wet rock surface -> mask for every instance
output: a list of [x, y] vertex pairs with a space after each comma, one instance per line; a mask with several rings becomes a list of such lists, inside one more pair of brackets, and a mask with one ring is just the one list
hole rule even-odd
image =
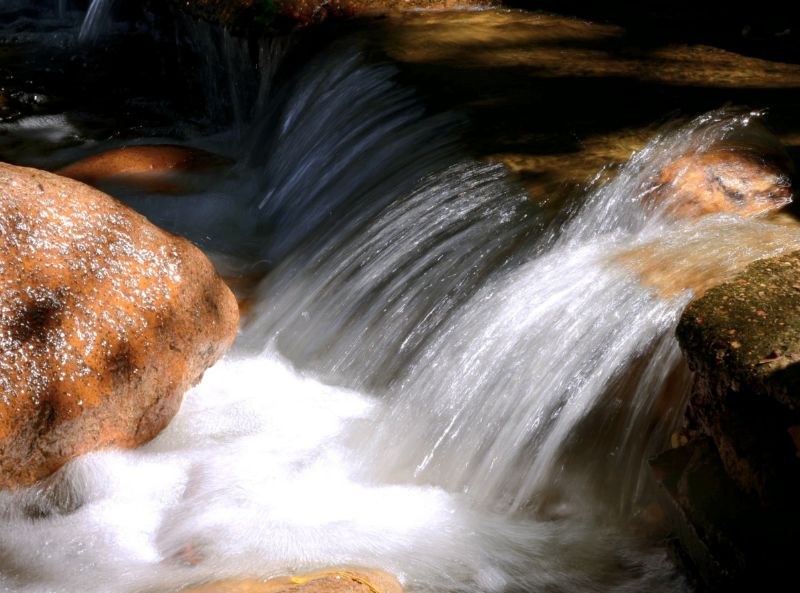
[[135, 447], [155, 437], [178, 410], [183, 393], [201, 379], [203, 372], [223, 355], [235, 336], [239, 319], [236, 301], [205, 256], [185, 239], [166, 233], [114, 199], [80, 183], [45, 172], [0, 164], [0, 447], [0, 488], [28, 485], [54, 472], [72, 457], [106, 447]]
[[380, 570], [360, 570], [356, 571], [345, 570], [341, 571], [322, 571], [298, 577], [279, 577], [263, 581], [255, 579], [248, 579], [237, 581], [221, 581], [188, 590], [187, 593], [271, 593], [281, 591], [287, 593], [403, 593], [402, 585], [392, 576]]
[[168, 191], [177, 184], [170, 184], [166, 176], [173, 173], [203, 170], [226, 163], [224, 159], [208, 152], [179, 145], [161, 144], [159, 145], [138, 145], [108, 150], [81, 160], [57, 171], [56, 174], [94, 186], [103, 183], [113, 183], [143, 187], [152, 191]]
[[690, 442], [651, 461], [662, 495], [662, 502], [680, 542], [711, 590], [728, 590], [739, 579], [755, 582], [769, 574], [770, 582], [791, 565], [789, 557], [797, 551], [800, 523], [795, 504], [800, 496], [800, 463], [795, 431], [800, 422], [800, 297], [800, 252], [754, 262], [732, 281], [712, 289], [685, 310], [676, 333], [685, 356], [696, 376], [684, 431]]
[[677, 218], [686, 218], [721, 212], [728, 212], [747, 217], [754, 216], [782, 208], [791, 202], [793, 195], [789, 173], [761, 154], [733, 149], [713, 150], [699, 155], [689, 155], [678, 159], [663, 169], [648, 200], [665, 208]]

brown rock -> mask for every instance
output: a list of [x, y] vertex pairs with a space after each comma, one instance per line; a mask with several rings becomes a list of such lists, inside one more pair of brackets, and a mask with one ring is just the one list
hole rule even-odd
[[137, 186], [153, 191], [162, 192], [170, 192], [180, 189], [174, 182], [170, 183], [164, 176], [172, 173], [198, 170], [225, 162], [221, 157], [201, 150], [181, 146], [162, 144], [164, 145], [140, 145], [105, 151], [82, 160], [57, 171], [57, 174], [94, 186], [103, 182]]
[[665, 452], [650, 460], [657, 495], [674, 538], [671, 545], [686, 562], [689, 574], [695, 573], [705, 584], [697, 583], [696, 590], [720, 592], [759, 590], [765, 582], [776, 583], [792, 578], [800, 533], [800, 510], [795, 503], [778, 509], [764, 507], [755, 499], [742, 493], [727, 473], [713, 441], [706, 437], [698, 437], [682, 447]]
[[706, 214], [728, 212], [750, 217], [782, 208], [792, 202], [793, 194], [788, 161], [744, 147], [732, 145], [714, 148], [706, 152], [682, 156], [663, 168], [656, 182], [657, 189], [647, 199], [658, 205], [663, 204], [667, 211], [679, 218], [689, 218]]
[[[500, 5], [500, 0], [273, 0], [274, 13], [265, 9], [265, 4], [258, 0], [168, 0], [167, 3], [197, 19], [202, 19], [227, 29], [237, 34], [242, 34], [255, 30], [262, 30], [266, 26], [285, 30], [345, 17], [351, 17], [371, 11], [404, 11], [416, 9], [437, 10], [473, 6], [493, 6]], [[164, 0], [146, 0], [146, 5], [152, 10], [158, 10], [165, 4]]]
[[392, 576], [380, 570], [362, 570], [356, 571], [347, 570], [337, 571], [322, 571], [298, 577], [279, 577], [264, 581], [253, 579], [246, 579], [238, 581], [219, 581], [185, 591], [182, 593], [274, 593], [279, 591], [287, 593], [403, 593], [402, 585]]
[[800, 458], [800, 426], [792, 426], [787, 429], [787, 431], [792, 439], [794, 444], [797, 451], [796, 456]]
[[206, 257], [185, 239], [166, 233], [121, 203], [80, 183], [40, 171], [0, 164], [0, 488], [28, 485], [54, 472], [71, 458], [90, 451], [113, 446], [135, 447], [155, 437], [178, 410], [183, 393], [201, 378], [204, 370], [216, 362], [231, 344], [238, 326], [238, 311], [235, 300]]

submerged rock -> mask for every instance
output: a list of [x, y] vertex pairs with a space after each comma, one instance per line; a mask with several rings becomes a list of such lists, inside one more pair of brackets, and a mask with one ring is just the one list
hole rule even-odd
[[135, 447], [155, 437], [177, 412], [183, 395], [229, 348], [238, 327], [237, 303], [206, 257], [185, 239], [162, 231], [123, 204], [80, 183], [40, 171], [0, 164], [0, 488], [28, 485], [48, 475], [79, 454], [111, 446]]
[[96, 186], [100, 183], [112, 183], [142, 187], [150, 191], [170, 192], [180, 188], [164, 176], [173, 173], [202, 170], [208, 167], [221, 164], [224, 160], [216, 155], [197, 149], [174, 145], [162, 144], [160, 145], [138, 145], [105, 151], [82, 160], [56, 171], [58, 175]]
[[402, 585], [392, 576], [380, 570], [367, 570], [351, 571], [328, 571], [313, 573], [299, 577], [279, 577], [264, 581], [253, 579], [246, 579], [238, 581], [220, 581], [184, 591], [184, 593], [271, 593], [281, 591], [287, 593], [403, 593]]
[[664, 209], [677, 218], [690, 218], [706, 214], [725, 212], [750, 217], [777, 210], [789, 204], [794, 196], [791, 177], [793, 170], [791, 162], [776, 139], [757, 123], [751, 123], [738, 138], [729, 139], [711, 146], [708, 150], [684, 155], [671, 162], [661, 170], [646, 201]]

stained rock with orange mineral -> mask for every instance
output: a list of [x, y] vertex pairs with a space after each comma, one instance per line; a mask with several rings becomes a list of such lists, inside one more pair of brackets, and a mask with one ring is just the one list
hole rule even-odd
[[188, 590], [183, 593], [351, 593], [403, 593], [403, 588], [394, 576], [379, 570], [360, 570], [322, 571], [298, 577], [278, 577], [263, 581], [255, 579], [247, 579], [236, 581], [219, 581]]
[[177, 412], [184, 392], [200, 380], [204, 371], [225, 353], [237, 332], [238, 316], [237, 302], [205, 256], [185, 239], [162, 231], [134, 211], [106, 195], [77, 182], [37, 170], [0, 164], [0, 489], [30, 484], [50, 474], [77, 455], [108, 447], [135, 447], [155, 437]]
[[691, 218], [702, 215], [724, 212], [750, 217], [777, 210], [789, 204], [794, 196], [791, 176], [793, 172], [792, 163], [776, 139], [757, 123], [751, 123], [743, 134], [714, 144], [706, 150], [685, 154], [663, 167], [656, 179], [646, 201], [664, 209], [671, 215], [678, 218]]
[[159, 145], [137, 145], [109, 150], [90, 156], [55, 172], [58, 174], [94, 186], [103, 183], [110, 183], [140, 187], [152, 192], [169, 193], [183, 189], [181, 185], [168, 177], [170, 174], [202, 170], [230, 163], [226, 159], [202, 150], [175, 145], [161, 144]]

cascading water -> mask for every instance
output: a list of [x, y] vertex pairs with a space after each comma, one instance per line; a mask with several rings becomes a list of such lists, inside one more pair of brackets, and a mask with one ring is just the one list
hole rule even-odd
[[[754, 258], [800, 248], [797, 228], [721, 214], [681, 221], [645, 201], [654, 175], [676, 157], [760, 128], [741, 111], [716, 112], [660, 135], [604, 183], [598, 179], [582, 201], [558, 223], [550, 222], [500, 166], [460, 157], [452, 136], [456, 119], [428, 116], [413, 94], [396, 86], [391, 68], [363, 65], [353, 48], [343, 46], [319, 58], [273, 93], [271, 74], [247, 91], [231, 131], [192, 142], [240, 161], [213, 182], [206, 172], [196, 177], [205, 188], [166, 198], [133, 192], [124, 198], [164, 227], [186, 233], [207, 248], [231, 254], [253, 266], [266, 259], [271, 270], [234, 349], [185, 399], [182, 410], [158, 439], [137, 450], [86, 454], [35, 487], [0, 494], [0, 586], [9, 591], [166, 592], [213, 580], [272, 576], [346, 565], [382, 568], [398, 576], [409, 590], [488, 593], [514, 591], [681, 591], [686, 588], [662, 549], [630, 535], [624, 527], [641, 489], [644, 460], [664, 445], [682, 412], [688, 379], [672, 334], [678, 315], [697, 289], [728, 277]], [[231, 65], [237, 61], [236, 41], [222, 39]]]
[[[519, 195], [509, 191], [501, 166], [463, 163], [428, 177], [408, 199], [397, 202], [367, 228], [304, 268], [291, 263], [268, 280], [254, 333], [270, 337], [290, 359], [353, 387], [371, 386], [388, 390], [389, 405], [371, 426], [364, 455], [383, 479], [435, 484], [450, 490], [464, 490], [478, 505], [515, 512], [543, 497], [563, 480], [572, 491], [592, 476], [619, 507], [626, 508], [642, 487], [645, 458], [661, 450], [683, 411], [689, 382], [673, 334], [679, 314], [691, 298], [699, 276], [721, 281], [757, 258], [797, 247], [797, 233], [768, 223], [722, 215], [682, 222], [644, 204], [651, 178], [679, 155], [707, 150], [711, 145], [742, 134], [767, 136], [750, 114], [724, 111], [705, 116], [677, 131], [659, 137], [633, 158], [612, 181], [599, 187], [556, 234], [536, 232], [535, 213], [525, 211]], [[647, 283], [630, 261], [636, 253], [687, 283], [670, 295]], [[564, 455], [577, 444], [592, 450], [593, 455]], [[512, 251], [523, 262], [497, 270]], [[564, 472], [571, 463], [580, 465], [576, 472]], [[525, 236], [540, 236], [526, 245]]]
[[83, 22], [79, 31], [78, 38], [81, 43], [89, 42], [93, 42], [97, 39], [108, 22], [117, 3], [117, 0], [92, 0]]

